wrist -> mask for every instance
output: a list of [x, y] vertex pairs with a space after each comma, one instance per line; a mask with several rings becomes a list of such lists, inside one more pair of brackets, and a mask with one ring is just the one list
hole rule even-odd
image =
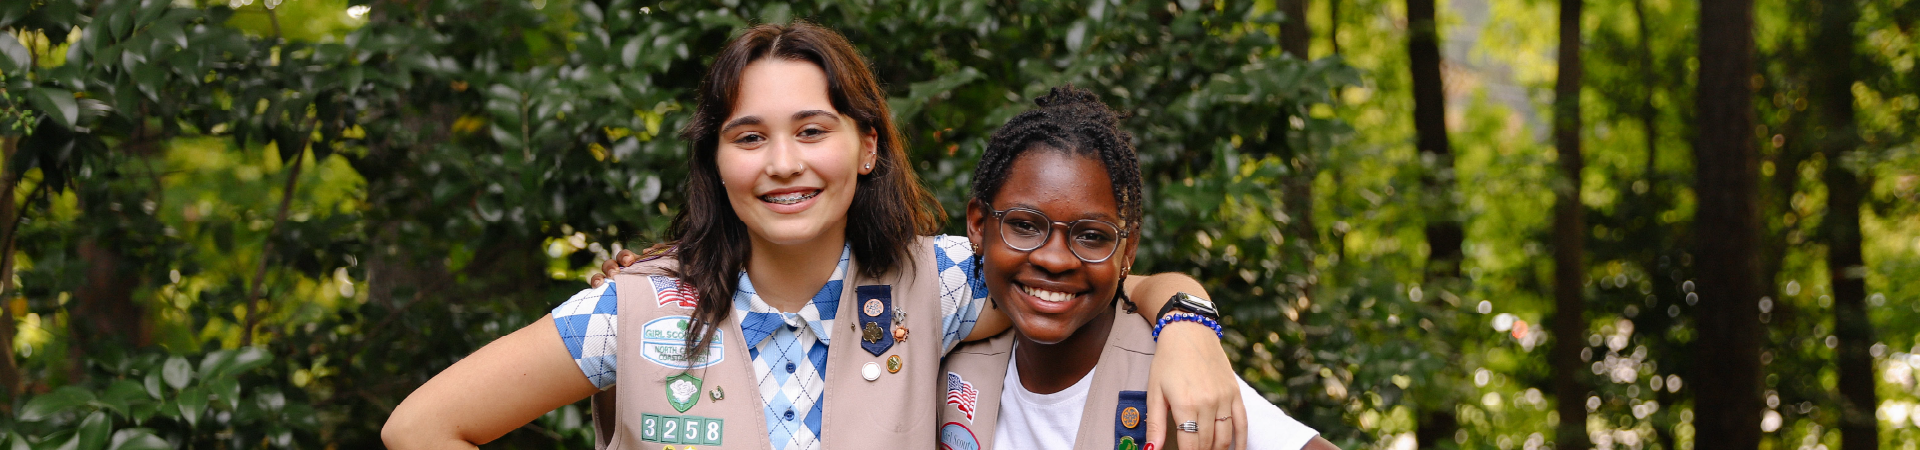
[[1169, 326], [1174, 326], [1176, 330], [1181, 328], [1176, 325], [1183, 323], [1189, 323], [1210, 329], [1217, 338], [1224, 339], [1224, 330], [1217, 320], [1198, 314], [1186, 312], [1171, 312], [1162, 316], [1156, 323], [1153, 329], [1153, 335], [1156, 341]]
[[1153, 317], [1156, 322], [1173, 312], [1184, 312], [1198, 315], [1212, 320], [1217, 323], [1221, 316], [1216, 304], [1206, 299], [1184, 292], [1177, 292], [1168, 299]]

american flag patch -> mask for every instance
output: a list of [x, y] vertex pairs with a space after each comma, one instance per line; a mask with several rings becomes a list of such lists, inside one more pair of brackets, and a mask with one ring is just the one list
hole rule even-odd
[[970, 422], [974, 419], [978, 393], [971, 383], [965, 381], [956, 373], [948, 372], [947, 385], [946, 404], [953, 405], [963, 413]]
[[659, 307], [676, 306], [683, 308], [696, 308], [698, 296], [697, 291], [689, 287], [681, 285], [677, 279], [671, 277], [657, 276], [649, 276]]

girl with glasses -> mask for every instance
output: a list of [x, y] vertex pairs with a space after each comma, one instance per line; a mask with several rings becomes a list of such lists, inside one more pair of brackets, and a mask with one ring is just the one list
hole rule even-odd
[[[489, 344], [431, 379], [397, 407], [382, 432], [392, 448], [468, 448], [494, 439], [553, 409], [592, 396], [599, 447], [636, 449], [740, 448], [788, 450], [922, 447], [935, 440], [940, 358], [961, 341], [996, 334], [1008, 327], [1003, 315], [986, 304], [967, 239], [933, 235], [943, 214], [912, 172], [882, 91], [864, 61], [841, 35], [819, 26], [797, 24], [753, 26], [724, 46], [698, 89], [693, 118], [681, 135], [692, 151], [684, 205], [669, 231], [677, 239], [649, 250], [645, 261], [624, 269], [603, 286], [583, 291], [537, 322]], [[1207, 328], [1185, 323], [1173, 339], [1198, 350], [1160, 364], [1154, 382], [1177, 410], [1197, 414], [1232, 414], [1239, 402], [1219, 339]], [[1192, 445], [1226, 448], [1245, 422], [1210, 424], [1202, 434], [1181, 434]], [[1136, 293], [1198, 287], [1183, 276], [1141, 277]]]
[[[1037, 100], [1038, 108], [1019, 114], [992, 136], [976, 172], [967, 217], [969, 239], [982, 249], [976, 257], [991, 299], [1014, 323], [1011, 331], [989, 339], [962, 344], [945, 359], [947, 394], [942, 404], [940, 439], [942, 449], [1158, 449], [1163, 445], [1145, 434], [1149, 424], [1165, 423], [1185, 434], [1231, 417], [1147, 411], [1148, 368], [1185, 350], [1154, 342], [1166, 324], [1198, 322], [1218, 329], [1217, 314], [1205, 300], [1178, 298], [1194, 310], [1141, 308], [1127, 295], [1129, 280], [1123, 269], [1134, 261], [1142, 212], [1142, 180], [1129, 134], [1117, 128], [1119, 118], [1090, 92], [1068, 86]], [[1331, 444], [1260, 397], [1250, 386], [1238, 381], [1250, 431], [1246, 448], [1288, 450], [1334, 448]], [[1157, 328], [1139, 317], [1157, 314]]]

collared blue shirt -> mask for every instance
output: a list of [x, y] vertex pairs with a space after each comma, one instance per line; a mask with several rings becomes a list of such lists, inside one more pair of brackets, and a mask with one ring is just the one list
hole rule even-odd
[[774, 450], [819, 450], [825, 383], [824, 376], [832, 329], [850, 258], [850, 248], [844, 248], [831, 278], [797, 313], [782, 312], [766, 303], [754, 288], [747, 273], [743, 271], [739, 276], [738, 289], [733, 300], [734, 314], [740, 314], [743, 337], [748, 348], [759, 392], [765, 408], [766, 427]]
[[[739, 278], [733, 313], [738, 315], [766, 413], [767, 427], [774, 450], [807, 450], [820, 448], [823, 377], [833, 325], [851, 256], [845, 247], [832, 277], [800, 312], [783, 313], [762, 301], [744, 272]], [[568, 351], [594, 386], [604, 390], [616, 385], [618, 351], [616, 347], [618, 298], [615, 284], [611, 282], [582, 291], [552, 310], [556, 326]], [[942, 349], [948, 352], [970, 333], [988, 299], [984, 281], [977, 274], [969, 241], [963, 236], [936, 236], [933, 240], [935, 265], [939, 276]], [[658, 283], [678, 281], [654, 276], [655, 292], [674, 289]]]

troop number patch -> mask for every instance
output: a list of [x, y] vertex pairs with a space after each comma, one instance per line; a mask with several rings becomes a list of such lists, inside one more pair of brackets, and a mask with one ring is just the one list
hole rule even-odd
[[702, 445], [721, 445], [724, 434], [724, 419], [695, 416], [682, 416], [643, 414], [641, 421], [641, 437], [643, 441], [667, 444]]

